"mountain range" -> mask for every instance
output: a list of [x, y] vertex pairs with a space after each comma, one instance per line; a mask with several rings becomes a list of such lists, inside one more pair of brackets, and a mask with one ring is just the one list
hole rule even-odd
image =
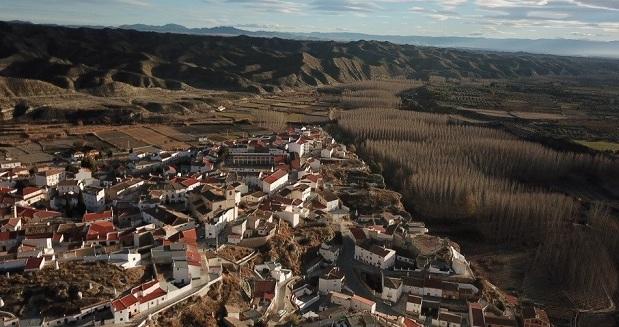
[[[55, 92], [58, 88], [99, 94], [107, 88], [130, 87], [148, 88], [153, 87], [177, 90], [190, 88], [266, 92], [291, 88], [326, 85], [352, 81], [389, 78], [428, 79], [433, 76], [449, 78], [514, 78], [536, 76], [577, 76], [616, 77], [619, 72], [619, 60], [598, 58], [585, 58], [517, 53], [503, 53], [394, 44], [389, 42], [371, 41], [338, 42], [282, 39], [277, 37], [217, 36], [146, 32], [115, 28], [78, 28], [32, 24], [0, 22], [0, 96], [19, 96]], [[224, 27], [219, 33], [234, 31]]]
[[346, 42], [366, 40], [384, 41], [399, 44], [440, 47], [472, 49], [508, 52], [524, 52], [542, 54], [619, 58], [619, 41], [597, 41], [573, 39], [529, 39], [509, 38], [503, 39], [479, 37], [442, 37], [420, 36], [386, 35], [375, 35], [359, 33], [341, 32], [324, 33], [320, 32], [301, 33], [269, 31], [250, 31], [228, 26], [223, 26], [208, 28], [189, 28], [176, 24], [157, 25], [134, 24], [117, 26], [117, 28], [164, 33], [176, 33], [202, 35], [236, 36], [245, 35], [255, 37], [277, 37], [286, 39], [336, 41]]

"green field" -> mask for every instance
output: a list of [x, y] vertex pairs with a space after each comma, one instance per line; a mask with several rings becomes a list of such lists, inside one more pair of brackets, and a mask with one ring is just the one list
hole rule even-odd
[[580, 144], [595, 150], [600, 151], [611, 151], [615, 152], [619, 151], [619, 143], [614, 142], [602, 141], [593, 141], [579, 140], [575, 140], [576, 143]]

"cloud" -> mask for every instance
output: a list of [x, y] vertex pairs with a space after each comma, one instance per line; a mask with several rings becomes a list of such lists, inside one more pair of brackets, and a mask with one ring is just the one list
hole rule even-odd
[[312, 0], [309, 6], [314, 10], [328, 12], [357, 12], [364, 13], [376, 11], [383, 8], [374, 1], [365, 1], [343, 0]]
[[441, 21], [445, 21], [449, 19], [458, 19], [462, 16], [456, 11], [448, 9], [431, 9], [423, 7], [416, 6], [409, 9], [410, 12], [421, 14], [434, 20]]
[[615, 0], [573, 0], [571, 1], [581, 6], [583, 6], [593, 8], [602, 9], [619, 10], [619, 1]]
[[526, 16], [531, 18], [552, 19], [564, 19], [570, 17], [570, 14], [560, 12], [538, 11], [527, 11]]
[[151, 5], [150, 1], [146, 0], [113, 0], [113, 2], [116, 2], [120, 4], [125, 4], [135, 6], [149, 6]]
[[303, 4], [295, 1], [279, 0], [224, 0], [225, 3], [243, 5], [249, 8], [260, 11], [265, 12], [293, 13], [298, 13], [302, 11], [304, 7]]

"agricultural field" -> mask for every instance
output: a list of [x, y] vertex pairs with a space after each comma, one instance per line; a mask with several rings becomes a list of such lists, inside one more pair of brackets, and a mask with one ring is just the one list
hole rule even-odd
[[601, 141], [592, 141], [580, 140], [576, 140], [575, 142], [598, 151], [602, 151], [619, 152], [619, 143], [615, 142]]
[[171, 126], [163, 125], [147, 125], [144, 127], [151, 129], [155, 131], [171, 138], [177, 140], [184, 142], [193, 142], [197, 139], [195, 135], [180, 132], [178, 129]]
[[148, 146], [149, 144], [140, 140], [136, 139], [129, 135], [125, 133], [119, 131], [113, 130], [108, 130], [104, 131], [98, 132], [95, 135], [104, 141], [111, 144], [117, 148], [123, 150], [127, 151], [133, 148]]
[[263, 96], [249, 97], [236, 102], [227, 110], [225, 114], [238, 113], [248, 116], [254, 121], [261, 121], [265, 113], [272, 112], [284, 113], [287, 121], [301, 123], [318, 123], [327, 121], [330, 107], [329, 103], [324, 101], [313, 91], [295, 91]]
[[116, 129], [128, 135], [133, 138], [141, 141], [158, 147], [164, 150], [183, 150], [188, 149], [190, 145], [165, 135], [161, 134], [150, 128], [142, 126], [124, 126]]

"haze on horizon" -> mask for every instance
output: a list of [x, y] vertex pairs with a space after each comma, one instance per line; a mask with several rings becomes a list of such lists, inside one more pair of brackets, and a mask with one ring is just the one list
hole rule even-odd
[[262, 30], [296, 32], [355, 32], [379, 35], [408, 35], [538, 39], [543, 38], [583, 39], [602, 41], [619, 40], [619, 1], [611, 0], [371, 0], [181, 0], [177, 1], [159, 0], [22, 0], [16, 1], [0, 0], [0, 20], [19, 20], [41, 23], [113, 26], [138, 23], [156, 25], [175, 23], [190, 27], [232, 26], [248, 30]]

